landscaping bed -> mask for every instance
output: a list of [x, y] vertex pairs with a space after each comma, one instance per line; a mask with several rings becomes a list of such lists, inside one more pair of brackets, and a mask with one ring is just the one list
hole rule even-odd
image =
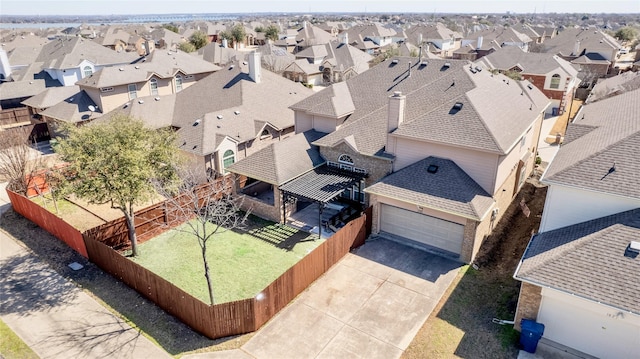
[[[514, 320], [520, 285], [512, 276], [533, 232], [538, 230], [547, 190], [538, 184], [536, 180], [528, 180], [512, 203], [492, 234], [484, 242], [474, 263], [478, 270], [468, 265], [463, 268], [405, 352], [403, 358], [440, 358], [451, 357], [474, 358], [516, 358], [518, 351], [519, 333], [513, 329], [512, 325], [500, 325], [492, 323], [492, 319]], [[525, 217], [519, 205], [523, 197], [531, 212], [530, 217]]]
[[[270, 222], [251, 216], [246, 230], [227, 230], [217, 233], [208, 243], [207, 256], [211, 272], [215, 303], [222, 303], [253, 297], [306, 255], [323, 242], [314, 236], [287, 226]], [[139, 245], [139, 256], [131, 259], [204, 302], [209, 304], [209, 298], [203, 266], [202, 253], [196, 237], [189, 232], [187, 223], [177, 228], [166, 232]]]

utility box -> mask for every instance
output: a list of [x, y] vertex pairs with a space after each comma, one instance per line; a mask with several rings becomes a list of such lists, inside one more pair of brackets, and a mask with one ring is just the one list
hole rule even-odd
[[535, 353], [538, 343], [544, 332], [544, 324], [538, 323], [536, 321], [528, 319], [521, 319], [521, 328], [520, 343], [522, 346], [524, 351], [531, 353]]

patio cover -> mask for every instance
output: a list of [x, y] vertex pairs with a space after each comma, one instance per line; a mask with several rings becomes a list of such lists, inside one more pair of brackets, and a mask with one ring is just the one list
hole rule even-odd
[[327, 203], [342, 193], [346, 189], [358, 184], [367, 174], [358, 173], [329, 167], [325, 165], [313, 170], [291, 181], [284, 184], [279, 187], [286, 196], [290, 196], [314, 202]]

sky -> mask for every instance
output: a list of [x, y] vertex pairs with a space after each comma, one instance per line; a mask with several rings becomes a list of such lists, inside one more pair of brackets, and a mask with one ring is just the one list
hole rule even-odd
[[32, 1], [24, 0], [0, 0], [0, 14], [5, 15], [83, 15], [172, 14], [231, 13], [288, 12], [292, 13], [345, 12], [425, 13], [504, 13], [508, 12], [517, 13], [640, 13], [640, 0], [545, 0], [453, 0], [443, 1], [407, 0], [348, 0], [340, 1], [328, 0], [264, 1], [248, 0], [206, 1], [154, 0], [48, 0]]

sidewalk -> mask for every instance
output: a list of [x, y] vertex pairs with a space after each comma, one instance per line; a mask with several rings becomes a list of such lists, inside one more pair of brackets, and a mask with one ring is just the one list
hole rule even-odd
[[80, 289], [66, 280], [46, 265], [35, 255], [20, 245], [4, 232], [0, 231], [0, 318], [28, 345], [42, 358], [171, 358], [168, 354], [99, 304]]

